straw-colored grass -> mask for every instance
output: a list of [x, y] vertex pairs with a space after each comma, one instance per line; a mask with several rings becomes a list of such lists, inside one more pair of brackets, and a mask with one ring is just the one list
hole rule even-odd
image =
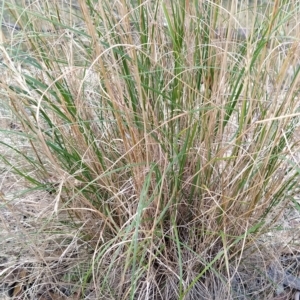
[[225, 6], [211, 1], [82, 1], [61, 7], [60, 1], [19, 4], [13, 1], [5, 2], [1, 9], [12, 16], [9, 22], [16, 27], [4, 33], [1, 45], [1, 101], [3, 105], [1, 139], [2, 175], [1, 218], [3, 227], [0, 242], [5, 259], [0, 265], [0, 276], [10, 296], [22, 299], [155, 299], [273, 299], [280, 295], [291, 295], [298, 290], [296, 270], [291, 276], [282, 262], [283, 253], [297, 251], [298, 216], [299, 146], [298, 74], [299, 30], [297, 1], [273, 1], [266, 4], [256, 1]]

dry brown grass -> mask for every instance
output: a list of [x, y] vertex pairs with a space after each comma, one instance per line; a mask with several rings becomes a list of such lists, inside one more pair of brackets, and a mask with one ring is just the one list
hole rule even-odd
[[[44, 16], [41, 7], [32, 4], [26, 11], [8, 3], [22, 30], [1, 45], [4, 78], [0, 80], [2, 101], [10, 108], [2, 111], [1, 152], [1, 248], [5, 254], [0, 262], [0, 276], [6, 289], [14, 297], [24, 299], [151, 299], [271, 299], [275, 297], [293, 295], [298, 288], [287, 282], [288, 267], [282, 261], [282, 253], [298, 254], [298, 150], [298, 30], [289, 24], [296, 22], [298, 11], [291, 0], [284, 6], [277, 0], [268, 18], [264, 14], [258, 19], [249, 19], [249, 28], [253, 28], [248, 39], [231, 40], [230, 33], [240, 26], [234, 5], [227, 11], [211, 2], [199, 1], [199, 8], [193, 3], [181, 1], [164, 3], [147, 1], [136, 6], [124, 2], [91, 4], [87, 1], [79, 1], [80, 13], [74, 18], [61, 16], [50, 9]], [[224, 20], [230, 34], [221, 39], [215, 39], [216, 26]], [[282, 30], [291, 33], [290, 46], [283, 51], [279, 37]], [[22, 45], [20, 35], [26, 43], [23, 52], [14, 45]], [[293, 272], [293, 279], [298, 279], [297, 268]], [[262, 9], [254, 4], [253, 11]]]

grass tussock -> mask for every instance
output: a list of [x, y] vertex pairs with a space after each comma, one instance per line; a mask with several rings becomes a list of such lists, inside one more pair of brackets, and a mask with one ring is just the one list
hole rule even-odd
[[[8, 226], [3, 232], [2, 245], [7, 253], [12, 250], [7, 243], [8, 235], [21, 254], [16, 262], [3, 264], [0, 275], [6, 279], [18, 272], [29, 287], [25, 290], [19, 284], [15, 296], [44, 299], [45, 293], [59, 295], [64, 299], [172, 299], [268, 299], [280, 292], [280, 283], [270, 275], [270, 266], [276, 262], [286, 242], [278, 243], [274, 229], [279, 230], [288, 211], [295, 211], [298, 176], [299, 123], [298, 8], [294, 1], [273, 1], [267, 4], [255, 1], [227, 7], [208, 1], [87, 1], [78, 0], [78, 4], [60, 6], [59, 1], [28, 2], [25, 7], [14, 1], [5, 2], [2, 10], [10, 13], [14, 27], [3, 33], [1, 46], [1, 100], [7, 109], [1, 113], [11, 115], [2, 127], [1, 156], [7, 176], [3, 184], [2, 210], [10, 217], [1, 221]], [[11, 190], [9, 176], [16, 176], [19, 187]], [[258, 278], [265, 282], [262, 288], [250, 284]], [[19, 224], [17, 233], [12, 231], [12, 223]], [[24, 223], [19, 216], [24, 214], [28, 220]]]

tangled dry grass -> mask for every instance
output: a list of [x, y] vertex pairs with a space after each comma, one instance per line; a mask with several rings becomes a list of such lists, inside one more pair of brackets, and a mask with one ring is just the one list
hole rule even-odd
[[[79, 1], [76, 10], [70, 5], [58, 10], [60, 2], [27, 3], [26, 10], [17, 3], [5, 3], [20, 30], [11, 33], [1, 44], [2, 63], [1, 96], [1, 197], [0, 270], [1, 286], [8, 297], [18, 299], [281, 299], [295, 297], [300, 289], [298, 260], [299, 210], [298, 196], [299, 168], [299, 115], [298, 8], [293, 1], [275, 1], [262, 8], [257, 0], [245, 9], [232, 5], [229, 10], [211, 1], [178, 1], [101, 2]], [[249, 34], [241, 40], [232, 38], [232, 33], [240, 26], [237, 15], [242, 12], [248, 16]], [[216, 28], [221, 28], [221, 24], [228, 29], [216, 37]]]

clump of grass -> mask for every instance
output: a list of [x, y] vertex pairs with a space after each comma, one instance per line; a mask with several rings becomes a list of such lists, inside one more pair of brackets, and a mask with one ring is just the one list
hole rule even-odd
[[[51, 238], [62, 250], [61, 257], [85, 245], [90, 251], [76, 253], [85, 265], [76, 264], [65, 280], [76, 286], [71, 291], [84, 298], [87, 289], [95, 299], [201, 299], [211, 298], [258, 297], [255, 290], [240, 289], [237, 281], [239, 266], [244, 264], [249, 253], [261, 253], [265, 266], [258, 265], [254, 267], [270, 284], [262, 293], [273, 293], [278, 287], [268, 275], [267, 254], [260, 242], [274, 228], [293, 195], [299, 175], [295, 154], [300, 147], [297, 140], [298, 102], [297, 29], [288, 27], [296, 17], [297, 9], [290, 1], [276, 1], [268, 13], [255, 1], [245, 11], [232, 5], [228, 11], [220, 5], [207, 1], [177, 1], [100, 2], [79, 1], [78, 10], [66, 9], [64, 18], [56, 3], [45, 2], [49, 13], [30, 4], [26, 10], [17, 4], [5, 3], [21, 29], [23, 51], [11, 47], [16, 40], [10, 35], [11, 44], [1, 44], [3, 59], [2, 69], [6, 76], [1, 80], [2, 100], [9, 103], [22, 132], [16, 132], [28, 146], [25, 154], [22, 144], [17, 145], [3, 140], [1, 144], [14, 151], [14, 156], [2, 155], [4, 162], [29, 184], [28, 193], [38, 189], [47, 193], [43, 214], [33, 214], [42, 227], [29, 232]], [[236, 8], [249, 17], [248, 28], [241, 33]], [[67, 232], [72, 227], [71, 239], [61, 239]], [[9, 204], [13, 209], [14, 199]], [[71, 255], [67, 261], [71, 265]]]

